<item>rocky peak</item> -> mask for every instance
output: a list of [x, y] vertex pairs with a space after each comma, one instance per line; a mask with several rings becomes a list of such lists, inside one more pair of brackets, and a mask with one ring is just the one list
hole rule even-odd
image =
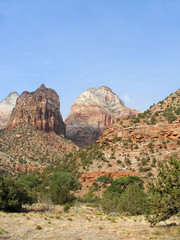
[[60, 111], [60, 104], [59, 97], [56, 92], [52, 89], [48, 88], [47, 89], [43, 83], [36, 91], [31, 93], [26, 91], [22, 93], [18, 99], [17, 100], [16, 107], [13, 112], [11, 118], [11, 126], [13, 126], [17, 125], [21, 122], [27, 122], [37, 129], [42, 130], [47, 132], [52, 131], [56, 132], [58, 134], [65, 134], [65, 125], [64, 125]]
[[16, 101], [18, 97], [19, 96], [17, 92], [13, 92], [11, 93], [1, 102], [0, 103], [0, 129], [6, 127], [9, 121], [11, 113], [12, 113], [12, 111], [16, 104]]
[[109, 87], [103, 86], [101, 86], [100, 89], [104, 89], [108, 91], [111, 91], [112, 93], [112, 91]]
[[[81, 96], [76, 99], [73, 105], [85, 104], [86, 105], [97, 105], [102, 106], [108, 109], [110, 109], [116, 106], [119, 108], [119, 106], [125, 106], [123, 101], [114, 93], [113, 93], [111, 89], [107, 87], [101, 87], [99, 88], [90, 88], [83, 92]], [[114, 109], [111, 110], [114, 111]]]
[[7, 109], [11, 109], [11, 110], [15, 107], [16, 101], [19, 96], [17, 92], [16, 91], [11, 93], [1, 102], [0, 103], [0, 110], [5, 109], [5, 110]]
[[43, 84], [42, 83], [39, 89], [46, 89], [45, 85]]
[[67, 124], [66, 131], [67, 136], [77, 144], [77, 145], [82, 146], [90, 144], [96, 141], [98, 138], [106, 128], [106, 127], [110, 125], [118, 118], [122, 119], [130, 115], [137, 113], [137, 111], [129, 109], [125, 106], [123, 101], [108, 87], [103, 86], [99, 88], [90, 88], [83, 92], [82, 95], [77, 98], [72, 106], [70, 113], [67, 118], [65, 122]]

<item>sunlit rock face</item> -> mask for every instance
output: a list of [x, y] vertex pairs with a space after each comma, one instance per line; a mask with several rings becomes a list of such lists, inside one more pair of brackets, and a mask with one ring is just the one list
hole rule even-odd
[[0, 129], [4, 128], [8, 125], [12, 111], [14, 108], [16, 104], [16, 101], [19, 96], [17, 92], [13, 92], [11, 93], [1, 102], [0, 103]]
[[71, 108], [71, 110], [65, 122], [66, 124], [66, 133], [67, 137], [73, 141], [79, 146], [83, 146], [91, 144], [95, 142], [106, 128], [119, 118], [122, 119], [129, 116], [137, 113], [137, 110], [127, 108], [122, 100], [108, 87], [103, 86], [99, 88], [92, 88], [88, 89], [79, 97], [75, 101]]
[[12, 113], [10, 123], [10, 127], [16, 126], [17, 125], [21, 122], [26, 122], [28, 123], [37, 129], [40, 130], [47, 132], [53, 131], [57, 133], [58, 134], [65, 134], [65, 125], [62, 118], [60, 111], [60, 104], [59, 97], [55, 91], [49, 88], [46, 88], [44, 84], [42, 84], [35, 92], [31, 92], [31, 93], [26, 91], [22, 93], [18, 99], [17, 98], [16, 106]]

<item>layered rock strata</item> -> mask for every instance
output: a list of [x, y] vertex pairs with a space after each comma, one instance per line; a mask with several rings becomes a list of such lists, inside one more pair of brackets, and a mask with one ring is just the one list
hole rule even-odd
[[71, 110], [65, 122], [66, 124], [66, 133], [67, 137], [77, 144], [79, 146], [83, 146], [91, 144], [95, 142], [102, 134], [104, 130], [118, 119], [122, 119], [124, 118], [139, 113], [136, 110], [127, 108], [124, 103], [110, 88], [103, 86], [99, 88], [91, 88], [87, 90], [79, 97], [75, 101], [71, 108]]
[[47, 132], [53, 131], [57, 133], [58, 134], [65, 134], [65, 125], [62, 118], [60, 111], [60, 104], [59, 97], [55, 91], [49, 88], [46, 88], [44, 84], [42, 84], [36, 91], [31, 93], [27, 91], [23, 92], [17, 100], [15, 109], [13, 111], [11, 117], [10, 123], [10, 127], [16, 126], [17, 125], [21, 122], [26, 122], [28, 123], [37, 129], [40, 130]]

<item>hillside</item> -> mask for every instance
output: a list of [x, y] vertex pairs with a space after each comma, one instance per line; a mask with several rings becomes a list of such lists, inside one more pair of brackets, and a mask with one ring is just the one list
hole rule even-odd
[[166, 161], [170, 156], [174, 155], [180, 158], [180, 88], [179, 90], [145, 112], [124, 120], [120, 120], [110, 126], [102, 135], [96, 143], [90, 146], [83, 148], [76, 152], [68, 159], [69, 163], [77, 162], [80, 167], [80, 170], [82, 174], [81, 181], [84, 187], [88, 189], [98, 176], [106, 174], [107, 176], [110, 172], [116, 175], [126, 174], [132, 175], [132, 173], [141, 177], [145, 180], [155, 178], [157, 173], [157, 165], [159, 161]]
[[71, 142], [63, 137], [58, 135], [53, 132], [47, 133], [37, 130], [28, 124], [22, 123], [8, 130], [1, 130], [0, 135], [0, 168], [7, 171], [26, 171], [44, 168], [53, 164], [53, 166], [60, 166], [63, 164], [67, 167], [68, 171], [72, 171], [75, 176], [82, 176], [80, 180], [84, 186], [88, 189], [98, 176], [106, 174], [106, 175], [115, 177], [131, 175], [136, 175], [140, 176], [144, 179], [152, 179], [156, 177], [158, 161], [165, 161], [172, 155], [180, 156], [180, 117], [179, 113], [180, 101], [180, 90], [179, 90], [156, 105], [153, 106], [145, 112], [124, 120], [119, 120], [108, 128], [99, 139], [97, 142], [87, 147], [82, 148], [77, 152], [78, 147]]
[[21, 123], [9, 130], [0, 130], [0, 170], [6, 172], [26, 171], [40, 169], [51, 164], [55, 162], [59, 163], [60, 159], [64, 157], [67, 153], [78, 149], [79, 148], [70, 141], [61, 136], [58, 135], [53, 132], [47, 133], [37, 130], [30, 125], [25, 123]]

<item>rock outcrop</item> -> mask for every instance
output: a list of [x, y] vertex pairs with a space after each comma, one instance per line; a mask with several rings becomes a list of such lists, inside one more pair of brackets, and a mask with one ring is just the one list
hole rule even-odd
[[91, 88], [87, 90], [79, 97], [75, 101], [71, 108], [70, 114], [68, 116], [65, 122], [66, 124], [66, 133], [67, 137], [77, 144], [79, 146], [83, 146], [91, 144], [95, 142], [102, 134], [104, 130], [118, 119], [122, 119], [124, 118], [139, 113], [136, 110], [127, 108], [122, 101], [110, 88], [103, 86], [99, 88]]
[[46, 88], [44, 84], [42, 84], [36, 91], [31, 93], [26, 91], [22, 93], [18, 99], [17, 98], [16, 106], [12, 113], [9, 127], [12, 127], [17, 125], [21, 122], [26, 122], [28, 123], [37, 129], [40, 130], [47, 132], [53, 131], [57, 133], [58, 134], [65, 134], [65, 125], [62, 118], [60, 111], [60, 104], [59, 97], [55, 91], [49, 88]]
[[[89, 188], [93, 186], [93, 183], [95, 183], [98, 177], [106, 175], [104, 176], [106, 176], [113, 179], [113, 180], [117, 178], [124, 177], [133, 176], [137, 176], [139, 175], [135, 172], [129, 171], [130, 172], [116, 171], [111, 171], [113, 172], [105, 171], [97, 171], [95, 172], [89, 172], [82, 175], [81, 176], [79, 180], [79, 181], [82, 185], [82, 188], [80, 192], [79, 190], [79, 196], [83, 196], [84, 194], [88, 193], [89, 189]], [[100, 196], [102, 195], [103, 189], [103, 187], [100, 191]]]
[[0, 103], [0, 129], [5, 128], [7, 126], [10, 119], [10, 116], [16, 104], [16, 101], [19, 96], [17, 92], [13, 92], [11, 93], [1, 102]]

